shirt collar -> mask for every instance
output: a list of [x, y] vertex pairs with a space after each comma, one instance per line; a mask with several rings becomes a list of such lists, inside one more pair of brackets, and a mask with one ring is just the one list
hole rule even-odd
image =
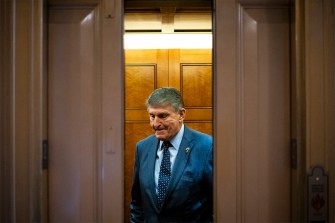
[[[175, 137], [170, 140], [170, 142], [177, 151], [178, 151], [183, 137], [184, 131], [184, 125], [183, 123], [179, 131]], [[160, 141], [160, 149], [161, 147], [161, 146], [163, 142], [164, 141]]]

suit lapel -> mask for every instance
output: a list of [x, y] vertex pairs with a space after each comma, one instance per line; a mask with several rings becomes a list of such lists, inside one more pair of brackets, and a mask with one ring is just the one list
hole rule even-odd
[[179, 149], [173, 168], [172, 173], [172, 175], [166, 196], [168, 197], [169, 195], [174, 189], [178, 183], [181, 177], [182, 176], [188, 161], [189, 156], [191, 152], [193, 146], [192, 139], [190, 136], [191, 135], [189, 131], [185, 125], [184, 135], [181, 143]]

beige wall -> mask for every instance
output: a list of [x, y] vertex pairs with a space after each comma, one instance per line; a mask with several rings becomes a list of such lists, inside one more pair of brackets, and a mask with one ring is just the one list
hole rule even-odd
[[[41, 142], [45, 137], [44, 107], [45, 77], [44, 47], [43, 24], [43, 0], [6, 0], [0, 2], [0, 31], [5, 34], [0, 37], [0, 50], [1, 54], [0, 79], [1, 83], [0, 94], [1, 117], [0, 154], [0, 199], [1, 203], [0, 216], [0, 221], [11, 221], [16, 222], [23, 221], [35, 222], [46, 218], [46, 192], [43, 186], [46, 178], [45, 174], [41, 169]], [[292, 131], [298, 141], [298, 169], [293, 171], [293, 182], [292, 193], [301, 195], [292, 200], [292, 220], [301, 221], [305, 220], [306, 216], [304, 192], [306, 192], [305, 178], [311, 166], [318, 165], [324, 166], [329, 176], [329, 221], [333, 222], [335, 218], [335, 148], [335, 123], [334, 116], [335, 112], [334, 47], [334, 0], [296, 0], [293, 11], [295, 15], [292, 19], [294, 30], [292, 37], [293, 68], [296, 77], [292, 87], [293, 107], [295, 114], [293, 118], [294, 125]], [[223, 207], [217, 204], [216, 213], [219, 218]], [[106, 51], [102, 57], [106, 60], [110, 55]], [[216, 175], [219, 176], [222, 170], [218, 169]], [[219, 60], [224, 55], [215, 55]], [[220, 82], [215, 89], [220, 91]], [[215, 145], [220, 148], [220, 141]]]

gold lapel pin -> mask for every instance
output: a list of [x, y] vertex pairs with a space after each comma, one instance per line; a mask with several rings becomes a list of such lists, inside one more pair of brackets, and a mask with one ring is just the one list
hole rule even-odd
[[190, 149], [188, 146], [185, 150], [186, 153], [189, 153]]

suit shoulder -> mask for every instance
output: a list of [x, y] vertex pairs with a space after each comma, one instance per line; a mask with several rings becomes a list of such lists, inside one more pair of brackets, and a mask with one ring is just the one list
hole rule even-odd
[[209, 135], [205, 133], [192, 129], [188, 128], [189, 133], [191, 134], [193, 139], [197, 141], [197, 143], [205, 144], [207, 145], [211, 145], [212, 143], [212, 136]]
[[209, 135], [205, 133], [192, 129], [189, 128], [190, 132], [195, 136], [202, 139], [206, 139], [207, 140], [212, 141], [212, 136]]
[[149, 144], [149, 145], [153, 145], [151, 144], [157, 142], [157, 140], [155, 136], [153, 135], [151, 135], [143, 139], [138, 142], [137, 143], [137, 147], [141, 147], [145, 146]]

